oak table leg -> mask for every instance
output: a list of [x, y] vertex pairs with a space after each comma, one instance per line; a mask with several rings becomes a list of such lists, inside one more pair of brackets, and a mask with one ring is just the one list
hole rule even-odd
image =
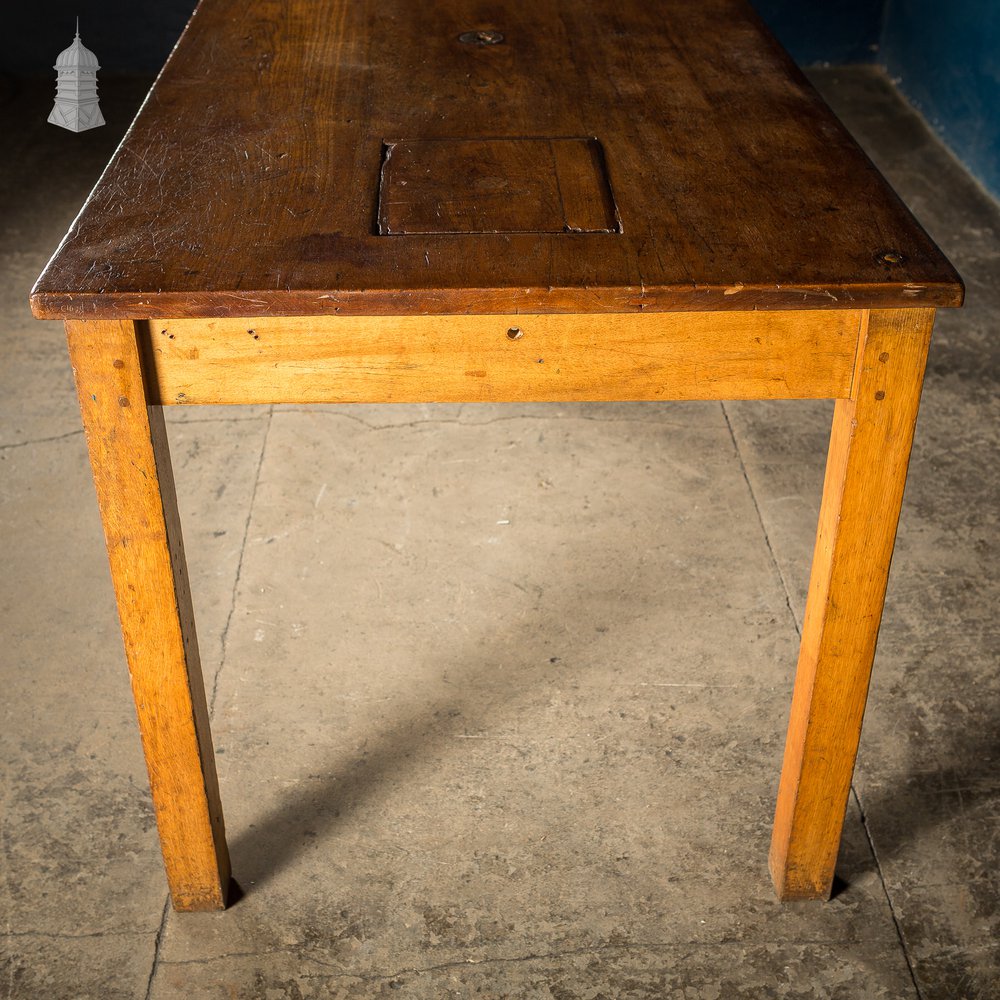
[[778, 897], [785, 900], [829, 897], [859, 740], [934, 315], [932, 309], [873, 310], [861, 335], [851, 396], [836, 403], [815, 549], [770, 853], [770, 867]]
[[163, 854], [174, 907], [180, 911], [224, 908], [230, 874], [208, 717], [162, 409], [148, 405], [134, 323], [117, 321], [68, 321], [66, 328], [106, 541]]

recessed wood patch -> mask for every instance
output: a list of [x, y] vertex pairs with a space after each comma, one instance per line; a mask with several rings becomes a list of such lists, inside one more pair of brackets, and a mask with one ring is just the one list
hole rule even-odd
[[596, 138], [515, 138], [412, 140], [385, 143], [379, 189], [378, 230], [379, 235], [505, 233], [619, 233], [621, 229], [600, 143]]

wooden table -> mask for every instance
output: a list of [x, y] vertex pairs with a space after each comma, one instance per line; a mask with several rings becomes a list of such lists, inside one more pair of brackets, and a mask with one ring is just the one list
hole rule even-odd
[[222, 908], [230, 885], [229, 864], [162, 406], [219, 403], [833, 398], [837, 401], [770, 856], [774, 884], [781, 899], [822, 898], [830, 891], [870, 675], [934, 311], [962, 304], [962, 281], [743, 0], [560, 0], [482, 5], [470, 0], [203, 0], [130, 131], [31, 294], [36, 316], [65, 320], [103, 522], [169, 883], [178, 910]]

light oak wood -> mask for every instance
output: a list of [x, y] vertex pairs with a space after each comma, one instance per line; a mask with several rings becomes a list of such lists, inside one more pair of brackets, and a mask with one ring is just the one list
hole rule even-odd
[[863, 332], [852, 396], [836, 405], [770, 854], [771, 873], [780, 900], [827, 898], [830, 892], [861, 728], [934, 315], [934, 310], [872, 311]]
[[230, 873], [208, 715], [162, 409], [147, 405], [135, 328], [131, 321], [68, 322], [66, 329], [104, 530], [165, 865], [174, 906], [180, 910], [222, 909], [225, 905]]
[[827, 398], [845, 397], [850, 394], [862, 310], [821, 312], [550, 315], [208, 319], [163, 319], [141, 324], [152, 398], [161, 403], [372, 402]]

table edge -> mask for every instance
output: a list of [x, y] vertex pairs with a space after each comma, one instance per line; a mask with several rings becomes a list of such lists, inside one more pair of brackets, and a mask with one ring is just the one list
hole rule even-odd
[[88, 293], [42, 290], [37, 283], [30, 295], [31, 312], [37, 319], [127, 319], [268, 316], [376, 315], [442, 315], [534, 313], [618, 313], [818, 309], [957, 308], [964, 303], [965, 285], [957, 274], [952, 282], [826, 286], [689, 285], [656, 287], [640, 286], [566, 288], [483, 288], [320, 290], [248, 290], [244, 291]]

